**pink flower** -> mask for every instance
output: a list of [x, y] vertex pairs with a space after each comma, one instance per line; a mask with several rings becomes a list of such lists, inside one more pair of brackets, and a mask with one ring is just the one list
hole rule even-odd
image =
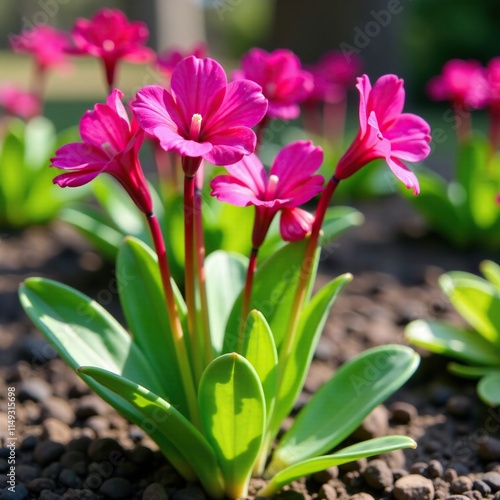
[[203, 58], [207, 57], [207, 46], [203, 43], [199, 43], [190, 51], [186, 51], [184, 52], [175, 48], [168, 49], [157, 55], [156, 62], [156, 66], [170, 79], [174, 69], [179, 62], [186, 57], [192, 55], [198, 58]]
[[60, 66], [67, 64], [67, 56], [66, 52], [69, 47], [70, 43], [69, 37], [67, 33], [56, 29], [48, 25], [40, 25], [31, 30], [25, 30], [19, 35], [11, 37], [11, 46], [15, 52], [32, 54], [37, 64], [38, 69], [43, 72], [50, 68]]
[[284, 49], [279, 49], [269, 53], [262, 49], [253, 48], [242, 58], [241, 69], [233, 72], [233, 79], [239, 79], [246, 78], [259, 84], [262, 88], [262, 92], [269, 102], [267, 114], [270, 118], [279, 118], [285, 120], [297, 118], [300, 112], [298, 104], [306, 99], [313, 89], [313, 81], [310, 73], [301, 69], [300, 59], [291, 51]]
[[183, 157], [183, 165], [186, 175], [192, 176], [196, 171], [202, 158], [215, 165], [226, 165], [234, 163], [255, 150], [256, 136], [250, 127], [256, 125], [265, 115], [267, 104], [259, 86], [253, 82], [244, 80], [227, 84], [226, 76], [223, 69], [216, 61], [209, 58], [201, 59], [191, 56], [178, 63], [172, 75], [170, 92], [159, 86], [147, 86], [139, 91], [132, 105], [135, 115], [140, 125], [145, 131], [158, 139], [162, 148], [167, 151], [174, 151]]
[[323, 160], [323, 153], [321, 149], [306, 141], [297, 141], [286, 146], [279, 152], [273, 163], [268, 177], [262, 164], [255, 154], [244, 158], [239, 162], [226, 168], [229, 174], [215, 177], [210, 184], [212, 190], [211, 195], [222, 201], [238, 206], [248, 206], [253, 205], [257, 208], [252, 241], [254, 248], [260, 248], [274, 216], [281, 210], [280, 231], [283, 239], [287, 241], [300, 240], [310, 231], [314, 217], [298, 207], [312, 198], [322, 190], [323, 179], [322, 175], [313, 175], [320, 167]]
[[340, 51], [332, 50], [322, 56], [320, 60], [315, 64], [308, 68], [314, 79], [314, 89], [308, 100], [322, 101], [332, 103], [342, 101], [346, 96], [347, 89], [351, 87], [356, 80], [356, 76], [360, 73], [362, 64], [360, 58], [352, 56], [348, 58]]
[[6, 114], [20, 117], [26, 120], [28, 120], [40, 114], [40, 103], [38, 97], [30, 92], [25, 91], [12, 84], [5, 84], [0, 86], [0, 105], [4, 110]]
[[369, 162], [375, 159], [384, 159], [394, 174], [409, 188], [413, 189], [414, 194], [418, 194], [419, 186], [417, 178], [402, 161], [418, 162], [426, 158], [430, 152], [430, 127], [421, 117], [408, 113], [402, 113], [405, 97], [403, 81], [394, 75], [385, 75], [378, 79], [373, 88], [368, 77], [364, 74], [358, 81], [357, 88], [360, 93], [360, 101], [359, 112], [360, 128], [352, 144], [340, 160], [336, 168], [335, 177], [340, 180], [349, 177]]
[[113, 84], [117, 65], [120, 60], [136, 63], [147, 62], [153, 58], [154, 52], [144, 45], [149, 36], [149, 31], [146, 25], [140, 21], [129, 22], [124, 13], [118, 9], [101, 8], [90, 20], [82, 18], [77, 19], [72, 30], [72, 34], [75, 47], [71, 52], [78, 55], [90, 55], [100, 58], [103, 62], [105, 67], [107, 82], [110, 88]]
[[449, 61], [443, 66], [442, 73], [429, 81], [427, 88], [428, 93], [431, 98], [438, 101], [445, 100], [449, 101], [454, 105], [460, 108], [481, 108], [485, 106], [488, 98], [488, 88], [484, 73], [484, 70], [479, 62], [474, 60], [463, 60], [455, 59]]
[[51, 166], [69, 171], [56, 177], [53, 182], [62, 187], [74, 187], [86, 184], [102, 173], [108, 173], [119, 181], [139, 208], [146, 214], [150, 214], [152, 210], [152, 200], [138, 158], [138, 152], [142, 143], [144, 135], [135, 122], [131, 123], [121, 100], [123, 93], [115, 88], [109, 95], [105, 104], [96, 104], [93, 111], [87, 111], [81, 119], [79, 129], [83, 142], [67, 144], [56, 151], [56, 156], [51, 159]]
[[488, 102], [491, 109], [496, 113], [500, 113], [500, 57], [495, 57], [489, 61], [486, 70], [486, 76], [488, 84], [489, 92], [489, 100]]

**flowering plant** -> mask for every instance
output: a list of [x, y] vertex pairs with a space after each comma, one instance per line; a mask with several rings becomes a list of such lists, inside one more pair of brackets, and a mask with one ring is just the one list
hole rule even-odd
[[[493, 58], [484, 69], [478, 61], [451, 60], [446, 63], [441, 74], [431, 80], [428, 86], [429, 95], [435, 100], [448, 100], [451, 106], [449, 111], [454, 119], [454, 127], [457, 133], [458, 147], [453, 178], [449, 181], [438, 174], [422, 166], [419, 169], [419, 177], [422, 188], [422, 197], [408, 197], [410, 202], [421, 214], [431, 229], [456, 246], [464, 248], [474, 246], [496, 249], [500, 248], [500, 213], [498, 209], [497, 195], [500, 191], [500, 161], [497, 150], [500, 137], [500, 108], [499, 104], [500, 72], [500, 58]], [[487, 108], [490, 116], [489, 139], [472, 132], [471, 117], [473, 109]], [[434, 135], [436, 142], [443, 142], [446, 138], [443, 130], [436, 129]]]
[[[60, 354], [96, 392], [130, 420], [148, 432], [175, 468], [188, 480], [198, 480], [213, 498], [246, 496], [251, 474], [270, 480], [258, 495], [270, 496], [295, 478], [352, 460], [415, 445], [408, 436], [385, 436], [322, 455], [340, 444], [376, 405], [407, 381], [418, 365], [418, 355], [406, 346], [390, 345], [372, 349], [347, 362], [308, 402], [274, 448], [275, 438], [299, 395], [330, 308], [351, 275], [340, 276], [312, 295], [320, 248], [328, 205], [338, 184], [375, 158], [383, 158], [395, 175], [416, 193], [419, 183], [402, 160], [416, 161], [429, 154], [429, 126], [418, 116], [402, 113], [404, 94], [401, 80], [392, 75], [381, 78], [372, 89], [367, 75], [357, 80], [361, 97], [359, 132], [325, 187], [317, 171], [323, 161], [322, 149], [302, 140], [283, 147], [268, 173], [254, 152], [258, 141], [252, 129], [267, 115], [267, 101], [256, 83], [243, 79], [228, 83], [218, 62], [191, 56], [179, 62], [172, 75], [170, 91], [152, 85], [139, 91], [132, 105], [134, 117], [127, 116], [118, 90], [113, 90], [106, 101], [85, 114], [80, 123], [81, 142], [68, 144], [57, 150], [52, 165], [65, 171], [53, 180], [62, 187], [83, 185], [102, 173], [109, 173], [121, 184], [145, 219], [154, 249], [134, 237], [126, 237], [119, 249], [117, 259], [118, 291], [130, 333], [92, 299], [62, 284], [40, 278], [30, 278], [20, 287], [20, 297], [26, 312]], [[165, 242], [137, 153], [145, 135], [156, 138], [163, 149], [179, 154], [184, 176], [184, 295], [172, 279]], [[211, 179], [212, 195], [224, 202], [255, 209], [249, 257], [219, 250], [206, 257], [199, 187], [204, 160], [225, 167], [227, 173]], [[280, 234], [288, 243], [262, 262], [260, 252], [272, 222], [280, 211]], [[321, 193], [314, 216], [299, 207]]]
[[421, 320], [412, 321], [406, 328], [406, 336], [413, 344], [424, 347], [433, 352], [446, 355], [466, 363], [466, 365], [453, 362], [448, 365], [450, 372], [464, 377], [480, 379], [477, 388], [478, 395], [485, 403], [497, 407], [500, 403], [500, 323], [497, 312], [500, 305], [500, 266], [492, 261], [482, 261], [481, 270], [486, 279], [469, 273], [456, 271], [443, 274], [439, 280], [441, 288], [460, 315], [468, 322], [472, 329], [459, 328], [442, 322]]

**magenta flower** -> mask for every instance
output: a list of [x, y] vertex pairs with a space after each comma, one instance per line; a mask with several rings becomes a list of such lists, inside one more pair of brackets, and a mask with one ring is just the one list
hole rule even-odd
[[269, 102], [267, 114], [270, 118], [276, 118], [286, 120], [297, 118], [300, 112], [298, 104], [306, 99], [313, 89], [313, 80], [310, 73], [302, 69], [299, 58], [291, 51], [284, 49], [279, 49], [269, 53], [262, 49], [254, 48], [244, 55], [241, 62], [241, 70], [233, 71], [233, 78], [238, 80], [244, 78], [254, 81], [262, 87], [262, 92]]
[[259, 248], [263, 242], [269, 227], [275, 215], [281, 210], [280, 231], [285, 241], [296, 241], [301, 239], [311, 230], [313, 219], [312, 215], [297, 207], [307, 202], [322, 190], [323, 176], [314, 174], [320, 167], [323, 160], [323, 153], [321, 149], [306, 141], [297, 141], [286, 146], [279, 152], [273, 163], [268, 176], [261, 162], [255, 154], [244, 158], [239, 162], [226, 168], [229, 174], [215, 177], [210, 184], [212, 190], [211, 195], [222, 201], [238, 206], [255, 206], [256, 212], [252, 241], [254, 248]]
[[20, 117], [26, 120], [28, 120], [40, 114], [40, 103], [38, 97], [32, 93], [23, 90], [12, 84], [0, 85], [0, 105], [6, 114]]
[[75, 47], [71, 52], [77, 55], [91, 55], [101, 59], [105, 67], [107, 82], [111, 89], [115, 78], [116, 68], [119, 61], [123, 60], [134, 63], [147, 62], [153, 58], [154, 52], [144, 45], [149, 36], [149, 31], [146, 25], [140, 21], [129, 22], [124, 13], [118, 9], [101, 8], [90, 20], [82, 18], [77, 19], [72, 30], [72, 35]]
[[500, 57], [495, 57], [489, 61], [486, 70], [486, 75], [488, 86], [489, 93], [488, 104], [490, 108], [493, 112], [500, 113]]
[[38, 69], [42, 73], [51, 68], [67, 64], [68, 58], [66, 52], [70, 46], [70, 42], [68, 34], [62, 31], [56, 29], [48, 25], [40, 25], [31, 30], [25, 30], [19, 35], [13, 36], [10, 41], [14, 52], [31, 54], [34, 58]]
[[166, 75], [169, 81], [177, 64], [183, 59], [191, 55], [201, 59], [207, 57], [207, 46], [203, 43], [199, 43], [190, 51], [184, 51], [174, 48], [168, 49], [158, 54], [156, 60], [156, 65], [160, 71]]
[[183, 157], [183, 167], [186, 175], [191, 176], [195, 173], [202, 158], [215, 165], [226, 165], [234, 163], [255, 150], [256, 136], [250, 127], [255, 125], [264, 117], [267, 107], [267, 102], [258, 85], [251, 81], [243, 80], [227, 84], [226, 76], [221, 66], [213, 58], [199, 59], [191, 55], [178, 63], [172, 75], [170, 92], [159, 86], [147, 86], [139, 91], [132, 105], [136, 117], [140, 125], [145, 131], [158, 139], [162, 148], [167, 151], [174, 151]]
[[360, 101], [359, 112], [360, 128], [352, 144], [340, 160], [335, 171], [335, 177], [339, 180], [347, 178], [374, 159], [384, 159], [394, 174], [409, 188], [413, 189], [414, 194], [418, 194], [419, 186], [417, 178], [402, 161], [418, 162], [426, 158], [430, 152], [430, 127], [422, 118], [416, 115], [402, 112], [404, 106], [405, 94], [403, 86], [403, 80], [394, 75], [385, 75], [378, 79], [373, 88], [368, 77], [364, 74], [358, 81], [357, 88], [360, 93]]
[[51, 159], [51, 166], [69, 171], [54, 178], [53, 182], [62, 187], [74, 187], [86, 184], [102, 173], [108, 173], [119, 181], [139, 208], [146, 214], [150, 214], [152, 210], [152, 202], [148, 187], [138, 159], [138, 152], [142, 143], [144, 135], [134, 120], [131, 122], [121, 101], [123, 93], [115, 88], [108, 97], [105, 104], [95, 104], [94, 110], [86, 112], [81, 119], [79, 129], [83, 142], [73, 143], [68, 144], [58, 149], [55, 157]]
[[431, 98], [438, 101], [444, 100], [449, 101], [456, 107], [466, 109], [473, 108], [478, 109], [484, 107], [487, 102], [488, 96], [488, 88], [483, 68], [479, 62], [474, 60], [463, 60], [456, 59], [448, 61], [443, 67], [442, 73], [429, 81], [427, 88], [428, 93]]

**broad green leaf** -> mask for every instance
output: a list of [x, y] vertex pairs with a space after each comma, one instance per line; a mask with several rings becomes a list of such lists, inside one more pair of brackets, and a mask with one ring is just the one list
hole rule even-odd
[[399, 449], [406, 448], [415, 448], [416, 444], [414, 440], [405, 436], [387, 436], [368, 440], [342, 449], [332, 454], [306, 460], [286, 468], [270, 478], [270, 482], [262, 489], [257, 494], [258, 497], [268, 497], [273, 495], [284, 486], [297, 479], [326, 469], [333, 466], [343, 465], [342, 464]]
[[480, 378], [493, 372], [498, 371], [497, 367], [493, 368], [491, 367], [479, 366], [473, 366], [463, 365], [456, 363], [452, 362], [448, 364], [448, 370], [453, 374], [468, 378]]
[[123, 233], [115, 228], [110, 221], [105, 218], [101, 212], [89, 206], [80, 204], [63, 208], [59, 214], [59, 218], [77, 228], [104, 257], [114, 262], [118, 249], [124, 237]]
[[[156, 255], [144, 242], [132, 237], [126, 237], [118, 252], [117, 263], [117, 269], [118, 289], [121, 303], [127, 323], [132, 333], [134, 343], [138, 345], [154, 372], [161, 375], [161, 381], [162, 391], [154, 391], [165, 399], [169, 400], [183, 415], [188, 415], [188, 408], [186, 398], [182, 386], [179, 382], [182, 378], [169, 319], [167, 312], [164, 293]], [[185, 323], [186, 307], [181, 295], [172, 279], [172, 285], [175, 295], [181, 323]]]
[[236, 299], [240, 293], [244, 285], [248, 259], [237, 254], [228, 252], [222, 250], [218, 250], [208, 255], [205, 261], [206, 285], [212, 341], [214, 350], [218, 355], [222, 351], [225, 329], [230, 312]]
[[474, 364], [490, 366], [500, 363], [500, 352], [495, 352], [494, 346], [476, 332], [464, 330], [441, 322], [436, 321], [416, 320], [408, 324], [405, 330], [405, 336], [411, 343], [425, 348], [433, 352], [449, 356]]
[[150, 419], [157, 425], [159, 432], [163, 434], [181, 454], [184, 458], [193, 468], [198, 478], [208, 493], [215, 498], [222, 498], [223, 494], [222, 487], [222, 478], [214, 451], [203, 435], [173, 406], [156, 394], [136, 383], [106, 370], [93, 367], [81, 367], [78, 371], [90, 377], [131, 403], [145, 418]]
[[217, 456], [224, 480], [226, 494], [231, 498], [246, 497], [249, 478], [263, 439], [266, 418], [264, 394], [257, 373], [246, 359], [235, 353], [221, 355], [209, 364], [202, 376], [199, 387], [199, 402], [203, 431]]
[[362, 213], [355, 209], [350, 207], [340, 206], [335, 206], [327, 209], [322, 227], [323, 234], [321, 238], [321, 245], [323, 246], [329, 243], [350, 228], [362, 225], [364, 221], [364, 217]]
[[291, 427], [280, 440], [268, 468], [274, 473], [286, 467], [321, 454], [336, 446], [360, 425], [363, 420], [373, 408], [404, 384], [413, 373], [419, 364], [419, 356], [410, 348], [398, 345], [388, 345], [370, 349], [341, 366], [328, 383], [323, 385], [300, 412]]
[[500, 406], [500, 370], [489, 374], [480, 380], [477, 387], [477, 391], [482, 401], [491, 406]]
[[27, 169], [33, 173], [42, 168], [48, 168], [49, 164], [49, 159], [53, 154], [55, 149], [56, 135], [55, 128], [52, 122], [44, 117], [40, 116], [32, 119], [26, 124], [25, 131], [25, 142], [24, 161]]
[[486, 261], [481, 262], [480, 267], [481, 271], [487, 280], [491, 283], [496, 287], [498, 292], [500, 293], [500, 266], [495, 262], [488, 260], [484, 260]]
[[341, 290], [352, 279], [352, 275], [346, 274], [334, 279], [320, 290], [302, 312], [300, 316], [298, 329], [293, 348], [291, 349], [292, 355], [288, 360], [282, 382], [279, 388], [277, 403], [269, 425], [270, 435], [274, 437], [277, 433], [282, 422], [288, 415], [301, 391], [305, 381], [309, 367], [328, 316], [330, 309]]
[[496, 287], [487, 281], [472, 274], [461, 272], [451, 272], [443, 275], [439, 278], [439, 284], [448, 297], [455, 308], [469, 323], [472, 327], [480, 333], [484, 338], [500, 347], [500, 296]]
[[259, 311], [253, 310], [250, 313], [245, 326], [245, 335], [241, 354], [249, 361], [257, 373], [261, 382], [264, 393], [266, 404], [266, 415], [270, 415], [274, 406], [277, 390], [277, 370], [278, 356], [272, 333], [267, 322], [264, 317]]
[[[293, 303], [297, 281], [301, 268], [308, 239], [286, 245], [269, 258], [259, 265], [254, 277], [254, 283], [250, 308], [260, 311], [266, 319], [272, 331], [278, 352], [288, 326], [289, 313]], [[234, 305], [227, 323], [224, 344], [224, 352], [230, 352], [236, 349], [236, 341], [240, 326], [242, 302], [242, 294], [240, 294]], [[312, 264], [311, 282], [313, 282], [316, 273], [318, 256], [319, 252], [316, 252], [316, 261]]]
[[[20, 300], [27, 314], [66, 363], [76, 371], [83, 365], [93, 365], [116, 373], [138, 382], [153, 390], [159, 388], [159, 384], [151, 370], [148, 361], [132, 342], [130, 337], [117, 321], [112, 317], [96, 302], [69, 287], [53, 281], [40, 278], [29, 278], [20, 288]], [[82, 376], [86, 383], [100, 396], [129, 420], [145, 430], [158, 444], [163, 452], [186, 479], [194, 479], [194, 474], [190, 465], [180, 456], [178, 451], [160, 434], [155, 426], [150, 426], [131, 404], [108, 389], [86, 376]]]

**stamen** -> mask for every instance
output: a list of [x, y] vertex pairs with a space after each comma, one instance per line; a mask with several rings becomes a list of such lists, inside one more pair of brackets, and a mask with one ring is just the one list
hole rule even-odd
[[200, 136], [202, 117], [200, 114], [196, 113], [192, 115], [192, 118], [189, 133], [189, 139], [194, 141], [198, 141]]
[[107, 39], [105, 40], [104, 40], [102, 45], [104, 50], [108, 52], [112, 51], [115, 47], [115, 43], [111, 40]]
[[274, 174], [270, 175], [270, 176], [267, 188], [267, 194], [268, 198], [273, 198], [275, 194], [279, 180], [278, 176]]

